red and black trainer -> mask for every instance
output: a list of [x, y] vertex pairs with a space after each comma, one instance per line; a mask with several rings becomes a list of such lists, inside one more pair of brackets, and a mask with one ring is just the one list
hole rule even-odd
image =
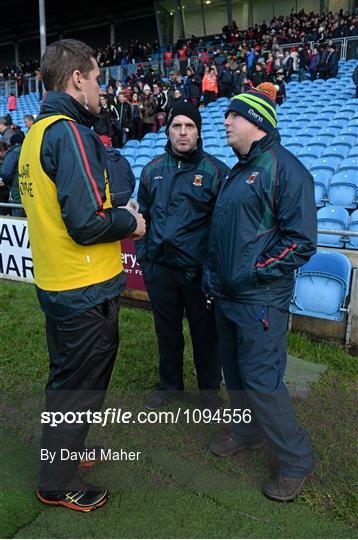
[[43, 504], [55, 506], [61, 506], [78, 511], [89, 512], [105, 505], [108, 499], [108, 491], [103, 488], [99, 488], [86, 483], [83, 483], [80, 489], [63, 492], [45, 491], [37, 491], [37, 497]]

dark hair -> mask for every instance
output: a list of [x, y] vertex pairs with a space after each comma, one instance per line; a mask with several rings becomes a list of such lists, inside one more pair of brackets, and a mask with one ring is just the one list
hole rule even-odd
[[31, 121], [34, 122], [35, 119], [33, 115], [29, 114], [25, 114], [23, 118]]
[[10, 147], [14, 146], [17, 144], [22, 144], [23, 140], [24, 140], [24, 136], [22, 132], [18, 132], [13, 134], [9, 142], [10, 143]]
[[40, 71], [45, 88], [49, 90], [63, 91], [65, 89], [67, 82], [75, 70], [78, 70], [86, 77], [93, 68], [92, 59], [95, 59], [94, 52], [88, 45], [81, 41], [70, 39], [63, 39], [50, 44], [46, 49], [41, 59]]
[[0, 151], [7, 151], [9, 149], [9, 145], [4, 141], [0, 141]]

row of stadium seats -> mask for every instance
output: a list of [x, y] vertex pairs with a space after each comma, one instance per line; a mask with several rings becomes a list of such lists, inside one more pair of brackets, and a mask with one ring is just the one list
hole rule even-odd
[[[327, 207], [320, 208], [317, 213], [318, 229], [343, 231], [346, 230], [358, 232], [358, 210], [355, 210], [350, 216], [346, 209], [340, 206], [325, 206]], [[318, 245], [322, 246], [337, 247], [358, 250], [358, 237], [341, 235], [318, 234]]]

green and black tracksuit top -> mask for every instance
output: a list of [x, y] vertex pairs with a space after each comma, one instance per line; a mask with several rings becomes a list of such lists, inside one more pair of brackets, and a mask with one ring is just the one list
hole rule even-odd
[[219, 194], [212, 219], [207, 260], [204, 267], [203, 284], [205, 292], [212, 297], [218, 297], [249, 304], [260, 304], [286, 310], [290, 304], [294, 279], [294, 271], [308, 261], [316, 250], [317, 228], [313, 178], [300, 161], [280, 144], [279, 131], [275, 129], [259, 141], [254, 142], [249, 152], [231, 171]]
[[207, 251], [210, 222], [220, 187], [229, 170], [225, 164], [202, 150], [202, 144], [199, 138], [199, 144], [197, 149], [185, 156], [178, 156], [172, 150], [169, 140], [164, 154], [157, 157], [144, 167], [141, 176], [138, 194], [139, 209], [146, 221], [147, 231], [144, 237], [136, 243], [137, 259], [142, 265], [147, 261], [183, 270], [190, 273], [201, 272], [203, 262], [207, 255]]

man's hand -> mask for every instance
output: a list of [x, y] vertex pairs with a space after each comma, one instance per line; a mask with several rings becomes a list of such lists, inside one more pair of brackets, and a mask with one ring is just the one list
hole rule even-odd
[[142, 214], [134, 211], [131, 212], [134, 217], [135, 217], [137, 222], [137, 226], [135, 230], [129, 237], [132, 240], [138, 240], [144, 236], [146, 231], [146, 224]]

